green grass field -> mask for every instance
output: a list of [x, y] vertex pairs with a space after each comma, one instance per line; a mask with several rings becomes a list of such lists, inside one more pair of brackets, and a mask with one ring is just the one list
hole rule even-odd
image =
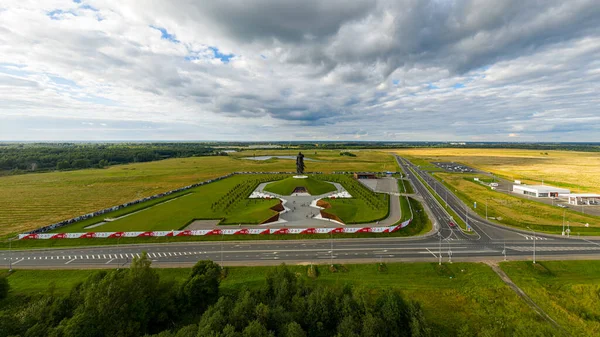
[[307, 190], [309, 194], [314, 195], [321, 195], [330, 192], [337, 191], [334, 185], [326, 182], [309, 177], [304, 179], [298, 179], [291, 177], [290, 177], [274, 182], [267, 184], [263, 190], [281, 195], [291, 195], [295, 188], [299, 187], [303, 187]]
[[[427, 320], [433, 324], [433, 336], [454, 336], [460, 333], [464, 336], [551, 336], [553, 331], [551, 326], [541, 319], [508, 287], [504, 284], [487, 265], [474, 263], [460, 263], [437, 265], [437, 263], [387, 263], [385, 271], [379, 271], [376, 263], [370, 264], [346, 265], [337, 269], [346, 271], [332, 272], [324, 265], [318, 267], [321, 275], [316, 279], [307, 278], [307, 266], [289, 266], [293, 271], [307, 282], [333, 286], [349, 285], [367, 290], [373, 294], [388, 289], [399, 291], [408, 299], [415, 300], [421, 303]], [[45, 293], [51, 285], [57, 293], [66, 294], [73, 285], [95, 272], [91, 270], [68, 270], [60, 271], [18, 270], [8, 278], [12, 290], [7, 299], [0, 303], [0, 307], [20, 296], [33, 296], [37, 293]], [[221, 290], [225, 293], [234, 292], [243, 287], [253, 288], [262, 284], [268, 271], [275, 267], [229, 267], [227, 277], [221, 282]], [[189, 274], [189, 269], [158, 269], [161, 278], [177, 281], [183, 280]]]
[[[188, 190], [175, 197], [170, 196], [166, 200], [158, 199], [142, 204], [135, 205], [132, 209], [126, 208], [60, 228], [53, 231], [58, 233], [95, 231], [99, 232], [175, 230], [181, 229], [195, 219], [223, 219], [222, 224], [257, 224], [269, 218], [277, 213], [269, 208], [278, 204], [279, 200], [253, 199], [246, 198], [261, 181], [267, 181], [283, 177], [278, 175], [235, 175], [235, 176]], [[86, 229], [90, 225], [101, 222], [107, 218], [117, 219], [94, 228]], [[235, 196], [231, 193], [240, 193]], [[221, 204], [216, 205], [220, 200]]]
[[384, 219], [389, 215], [389, 195], [381, 193], [375, 193], [348, 175], [321, 175], [316, 177], [321, 180], [339, 183], [352, 195], [352, 198], [346, 199], [342, 198], [338, 199], [325, 199], [332, 207], [327, 209], [326, 212], [337, 216], [348, 224], [366, 223]]
[[[112, 166], [105, 169], [91, 169], [63, 172], [54, 172], [0, 177], [0, 219], [0, 236], [19, 233], [91, 212], [221, 176], [236, 171], [258, 172], [295, 171], [295, 164], [293, 160], [281, 159], [258, 161], [239, 159], [244, 156], [261, 155], [295, 155], [298, 151], [271, 150], [267, 151], [242, 151], [227, 157], [203, 157], [177, 158], [153, 162]], [[339, 156], [339, 151], [331, 151], [321, 150], [315, 155], [313, 150], [305, 156], [319, 161], [306, 161], [307, 171], [331, 172], [336, 171], [385, 171], [397, 166], [393, 158], [389, 153], [373, 151], [355, 151], [356, 157]]]
[[[467, 205], [473, 205], [476, 200], [478, 207], [473, 210], [485, 219], [485, 204], [487, 200], [488, 217], [493, 217], [495, 222], [506, 225], [522, 228], [530, 227], [536, 230], [556, 234], [560, 234], [562, 230], [563, 214], [566, 214], [566, 220], [570, 222], [572, 234], [580, 233], [584, 235], [600, 235], [600, 217], [584, 214], [568, 209], [564, 209], [532, 200], [529, 200], [495, 191], [474, 181], [473, 178], [479, 176], [474, 174], [440, 173], [435, 173], [434, 177], [443, 183]], [[585, 227], [585, 223], [589, 223], [590, 227]]]
[[539, 261], [534, 266], [531, 262], [519, 261], [517, 262], [503, 262], [500, 266], [515, 283], [554, 320], [574, 336], [579, 336], [583, 337], [600, 335], [600, 261]]
[[365, 200], [356, 198], [345, 199], [341, 198], [337, 199], [328, 199], [325, 201], [329, 202], [332, 207], [325, 210], [326, 212], [337, 216], [347, 224], [368, 223], [384, 219], [388, 216], [389, 210], [389, 206], [384, 208], [373, 208], [369, 206]]

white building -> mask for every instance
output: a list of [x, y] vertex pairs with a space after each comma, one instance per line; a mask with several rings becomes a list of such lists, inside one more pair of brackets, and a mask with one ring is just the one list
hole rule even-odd
[[560, 194], [560, 197], [564, 198], [568, 198], [568, 203], [572, 205], [599, 205], [600, 203], [600, 195], [598, 194]]
[[522, 194], [540, 198], [545, 197], [557, 197], [561, 194], [569, 194], [571, 190], [551, 186], [547, 185], [513, 185], [513, 192], [518, 194]]

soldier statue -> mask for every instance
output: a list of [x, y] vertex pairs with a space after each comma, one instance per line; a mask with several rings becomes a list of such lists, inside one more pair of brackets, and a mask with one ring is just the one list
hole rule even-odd
[[304, 155], [300, 152], [299, 151], [296, 162], [297, 174], [303, 174], [304, 172], [305, 167], [304, 160]]

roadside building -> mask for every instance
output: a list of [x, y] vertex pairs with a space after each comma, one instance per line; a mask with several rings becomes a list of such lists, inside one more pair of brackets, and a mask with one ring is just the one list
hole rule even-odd
[[372, 173], [360, 173], [356, 172], [358, 173], [354, 173], [354, 178], [357, 179], [377, 179], [377, 175]]
[[566, 198], [568, 199], [568, 203], [572, 205], [600, 205], [600, 194], [574, 194], [568, 193], [570, 194], [560, 194], [559, 196], [562, 198]]
[[569, 194], [571, 190], [551, 186], [547, 185], [513, 185], [513, 192], [519, 194], [528, 195], [533, 197], [544, 198], [552, 198], [557, 197], [561, 194]]

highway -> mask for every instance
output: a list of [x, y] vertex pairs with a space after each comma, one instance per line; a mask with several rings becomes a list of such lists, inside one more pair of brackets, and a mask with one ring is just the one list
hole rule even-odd
[[247, 241], [199, 242], [102, 246], [71, 248], [0, 251], [0, 263], [7, 268], [20, 269], [32, 268], [55, 269], [111, 268], [128, 267], [132, 259], [146, 252], [155, 267], [190, 267], [199, 260], [209, 259], [224, 265], [252, 266], [256, 265], [330, 263], [361, 263], [407, 261], [474, 261], [512, 259], [529, 259], [533, 257], [534, 243], [536, 257], [540, 259], [600, 259], [600, 240], [574, 237], [566, 238], [547, 235], [533, 235], [529, 232], [506, 228], [489, 222], [472, 212], [468, 213], [468, 222], [474, 230], [474, 234], [467, 234], [456, 228], [451, 228], [448, 224], [450, 216], [442, 205], [430, 194], [428, 189], [414, 175], [414, 171], [440, 191], [443, 197], [447, 194], [447, 203], [460, 217], [464, 218], [468, 208], [440, 183], [405, 160], [397, 157], [398, 161], [431, 212], [437, 230], [427, 236], [404, 238], [335, 239], [323, 240]]

